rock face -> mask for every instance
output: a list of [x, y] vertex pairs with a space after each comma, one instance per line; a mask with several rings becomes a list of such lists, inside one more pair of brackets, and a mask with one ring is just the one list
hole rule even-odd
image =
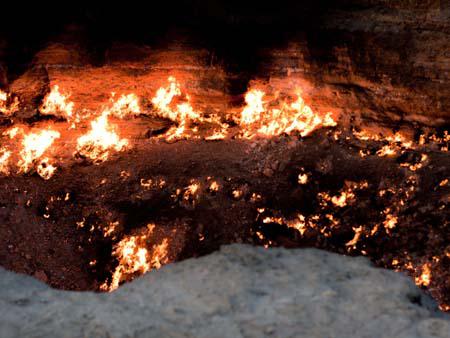
[[[144, 27], [140, 31], [137, 27], [129, 33], [133, 37], [153, 33], [154, 37], [141, 43], [115, 41], [114, 37], [95, 40], [95, 32], [80, 24], [80, 30], [71, 28], [61, 29], [59, 36], [50, 38], [29, 52], [28, 61], [19, 67], [14, 67], [22, 48], [7, 47], [11, 42], [0, 38], [0, 85], [18, 95], [22, 103], [20, 117], [29, 118], [33, 110], [30, 104], [37, 101], [55, 83], [71, 94], [76, 107], [95, 108], [108, 101], [111, 92], [133, 91], [144, 98], [166, 81], [168, 75], [175, 75], [188, 89], [198, 107], [208, 103], [210, 109], [222, 111], [236, 99], [233, 95], [243, 95], [252, 80], [271, 94], [278, 91], [290, 93], [296, 88], [300, 88], [306, 101], [319, 111], [332, 111], [346, 118], [360, 118], [364, 122], [375, 122], [391, 126], [395, 124], [417, 124], [435, 127], [448, 125], [450, 106], [450, 8], [447, 1], [336, 0], [329, 4], [325, 1], [318, 1], [316, 6], [291, 0], [275, 5], [277, 11], [250, 6], [230, 5], [229, 1], [215, 0], [202, 5], [196, 1], [185, 1], [192, 12], [182, 13], [189, 25], [184, 33], [166, 34]], [[109, 22], [117, 22], [105, 14], [98, 14], [97, 27], [103, 23], [102, 18]], [[23, 71], [12, 75], [14, 68], [19, 68]], [[161, 22], [171, 28], [164, 18], [160, 18]], [[116, 14], [122, 21], [122, 10]], [[174, 26], [183, 25], [178, 21]]]
[[13, 337], [260, 337], [264, 336], [285, 337], [450, 337], [450, 319], [437, 311], [435, 305], [409, 279], [391, 271], [374, 268], [364, 258], [350, 258], [312, 249], [293, 250], [277, 249], [265, 249], [233, 244], [211, 255], [170, 265], [127, 284], [113, 294], [100, 294], [56, 291], [31, 278], [0, 270], [0, 337]]

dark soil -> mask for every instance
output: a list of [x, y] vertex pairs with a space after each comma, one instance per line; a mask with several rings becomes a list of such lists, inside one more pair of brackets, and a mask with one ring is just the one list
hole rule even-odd
[[[432, 273], [429, 291], [442, 304], [450, 304], [450, 276], [449, 185], [440, 183], [448, 178], [450, 163], [448, 153], [440, 150], [440, 145], [428, 143], [413, 150], [404, 149], [395, 156], [380, 157], [375, 154], [385, 143], [359, 140], [345, 129], [336, 141], [335, 130], [322, 129], [305, 138], [287, 136], [249, 141], [231, 139], [222, 141], [181, 141], [169, 143], [157, 138], [135, 138], [131, 150], [113, 156], [109, 161], [96, 165], [80, 159], [67, 160], [51, 180], [45, 181], [36, 175], [0, 177], [0, 264], [8, 269], [32, 275], [57, 288], [71, 290], [99, 290], [100, 285], [110, 278], [117, 262], [112, 254], [113, 246], [125, 236], [151, 223], [156, 224], [155, 236], [169, 237], [169, 262], [209, 254], [224, 244], [240, 242], [269, 246], [301, 247], [312, 246], [346, 254], [368, 256], [376, 265], [406, 271], [414, 277], [420, 276], [422, 264], [430, 263]], [[345, 188], [366, 181], [367, 187], [353, 189], [354, 197], [342, 208], [330, 202], [324, 204], [318, 196], [322, 191], [337, 197]], [[316, 224], [306, 228], [303, 234], [288, 225], [299, 213]], [[399, 220], [391, 230], [383, 226], [387, 207]], [[418, 164], [423, 153], [429, 156], [423, 167], [414, 172], [400, 163]], [[104, 236], [105, 227], [112, 222], [120, 223], [113, 236]], [[186, 188], [194, 182], [200, 185], [194, 196], [185, 196]], [[353, 245], [349, 245], [358, 227], [362, 227], [360, 239]], [[299, 184], [298, 176], [301, 172], [309, 175], [306, 184]], [[166, 183], [143, 187], [141, 180]], [[209, 190], [212, 180], [219, 184], [219, 191]], [[268, 217], [282, 217], [283, 221], [267, 221]], [[360, 149], [368, 153], [367, 157], [361, 157]]]

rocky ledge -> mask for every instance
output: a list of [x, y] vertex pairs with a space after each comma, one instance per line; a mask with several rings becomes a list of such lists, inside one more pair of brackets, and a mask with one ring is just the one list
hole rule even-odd
[[0, 337], [13, 337], [260, 337], [264, 336], [285, 337], [449, 337], [450, 321], [448, 316], [439, 312], [433, 301], [414, 285], [410, 279], [398, 273], [373, 267], [366, 258], [351, 258], [313, 249], [268, 249], [232, 244], [211, 255], [166, 266], [128, 284], [111, 294], [57, 291], [32, 278], [0, 269]]

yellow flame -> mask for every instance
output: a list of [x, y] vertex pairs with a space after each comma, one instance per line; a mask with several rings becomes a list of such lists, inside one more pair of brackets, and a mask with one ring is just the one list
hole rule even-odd
[[0, 113], [6, 116], [10, 116], [11, 115], [19, 109], [19, 100], [16, 96], [12, 102], [11, 103], [11, 95], [1, 90], [0, 91]]
[[284, 133], [289, 134], [296, 131], [302, 136], [306, 136], [314, 130], [320, 127], [328, 127], [337, 125], [329, 112], [325, 116], [321, 116], [313, 112], [311, 108], [305, 104], [299, 93], [297, 100], [289, 104], [285, 102], [281, 105], [281, 108], [269, 108], [267, 103], [263, 102], [264, 91], [252, 89], [246, 95], [245, 99], [246, 105], [242, 111], [238, 122], [244, 130], [243, 137], [247, 138], [251, 138], [257, 135], [270, 136], [277, 136]]
[[124, 150], [128, 144], [127, 139], [120, 139], [113, 127], [109, 123], [108, 118], [110, 111], [105, 110], [100, 116], [91, 122], [91, 130], [87, 133], [79, 137], [77, 141], [77, 152], [81, 155], [86, 157], [96, 162], [101, 162], [108, 159], [111, 150], [120, 151]]
[[[206, 140], [217, 140], [225, 138], [227, 134], [228, 124], [222, 123], [217, 115], [213, 114], [206, 118], [202, 112], [195, 111], [190, 102], [190, 97], [187, 95], [183, 96], [180, 85], [174, 77], [168, 77], [169, 86], [158, 88], [155, 96], [151, 101], [155, 109], [156, 116], [168, 119], [176, 123], [176, 126], [171, 127], [166, 133], [164, 137], [168, 140], [185, 139], [197, 137], [198, 129], [194, 124], [210, 123], [215, 125], [214, 129], [212, 134], [203, 138]], [[173, 102], [176, 97], [179, 103]]]
[[307, 183], [308, 181], [308, 175], [304, 173], [302, 175], [302, 173], [298, 175], [298, 183], [303, 185]]
[[422, 270], [421, 275], [416, 277], [415, 280], [416, 285], [423, 286], [429, 286], [431, 282], [431, 269], [429, 264], [427, 263], [422, 266]]
[[46, 115], [53, 115], [61, 117], [67, 119], [71, 119], [73, 115], [74, 103], [68, 101], [69, 97], [63, 94], [59, 91], [59, 85], [54, 85], [51, 90], [49, 94], [47, 94], [42, 105], [40, 109], [41, 114]]
[[150, 251], [147, 247], [148, 246], [147, 241], [149, 237], [153, 232], [156, 225], [151, 223], [143, 231], [141, 235], [128, 236], [124, 238], [118, 243], [114, 247], [113, 255], [118, 259], [118, 265], [113, 273], [111, 281], [109, 285], [105, 282], [100, 288], [106, 291], [112, 291], [118, 288], [121, 282], [131, 279], [136, 275], [140, 275], [145, 273], [152, 269], [158, 269], [164, 264], [168, 263], [168, 252], [169, 242], [167, 238], [163, 239], [161, 243], [153, 245]]
[[0, 173], [6, 175], [7, 175], [10, 173], [9, 166], [9, 161], [11, 154], [11, 152], [7, 150], [5, 149], [7, 148], [0, 148]]
[[48, 158], [43, 158], [38, 165], [36, 169], [38, 174], [43, 178], [43, 179], [48, 180], [53, 176], [57, 168], [50, 163]]
[[52, 145], [54, 141], [60, 137], [60, 133], [56, 131], [52, 130], [42, 130], [36, 133], [31, 133], [24, 135], [22, 143], [23, 148], [20, 153], [21, 158], [18, 164], [19, 168], [19, 172], [25, 173], [29, 171], [36, 160], [40, 159], [47, 149]]
[[[119, 118], [123, 118], [131, 115], [135, 116], [141, 114], [141, 110], [138, 97], [132, 93], [127, 95], [121, 95], [117, 101], [113, 102], [112, 106], [110, 109], [111, 114]], [[114, 98], [114, 92], [112, 96]]]

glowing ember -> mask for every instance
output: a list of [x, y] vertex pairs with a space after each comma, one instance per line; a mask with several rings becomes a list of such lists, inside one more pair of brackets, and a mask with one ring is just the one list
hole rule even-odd
[[209, 190], [213, 192], [217, 192], [219, 189], [219, 184], [215, 181], [211, 182], [211, 183], [209, 187]]
[[390, 211], [388, 208], [385, 212], [386, 214], [386, 218], [383, 224], [386, 230], [388, 231], [392, 229], [394, 229], [397, 224], [398, 220], [397, 217], [389, 213]]
[[347, 204], [348, 199], [350, 199], [354, 197], [354, 195], [350, 192], [342, 192], [340, 196], [333, 196], [331, 199], [331, 201], [335, 206], [342, 207], [346, 206]]
[[38, 165], [36, 169], [38, 174], [44, 179], [47, 180], [51, 178], [54, 174], [56, 170], [56, 167], [49, 163], [49, 159], [48, 158], [44, 158]]
[[192, 182], [185, 190], [183, 195], [183, 199], [187, 201], [195, 199], [197, 194], [200, 187], [199, 183], [195, 182]]
[[307, 224], [305, 220], [305, 218], [302, 214], [298, 214], [297, 219], [296, 219], [292, 221], [288, 221], [287, 224], [288, 227], [295, 229], [300, 232], [301, 235], [303, 236], [307, 229]]
[[422, 266], [422, 270], [421, 275], [415, 278], [415, 283], [420, 286], [429, 286], [431, 282], [431, 269], [429, 264], [425, 264]]
[[346, 246], [349, 246], [355, 248], [355, 247], [359, 240], [361, 236], [363, 228], [360, 226], [361, 227], [353, 228], [354, 232], [355, 230], [355, 234], [353, 238], [353, 239], [346, 243]]
[[128, 144], [128, 141], [124, 139], [120, 139], [116, 132], [114, 130], [113, 126], [109, 125], [108, 116], [110, 111], [104, 111], [101, 116], [91, 122], [91, 130], [86, 134], [78, 138], [77, 143], [77, 152], [81, 155], [90, 159], [96, 162], [101, 162], [108, 159], [111, 150], [118, 151], [124, 150]]
[[308, 175], [306, 174], [299, 174], [298, 177], [298, 183], [303, 185], [307, 183], [308, 181]]

